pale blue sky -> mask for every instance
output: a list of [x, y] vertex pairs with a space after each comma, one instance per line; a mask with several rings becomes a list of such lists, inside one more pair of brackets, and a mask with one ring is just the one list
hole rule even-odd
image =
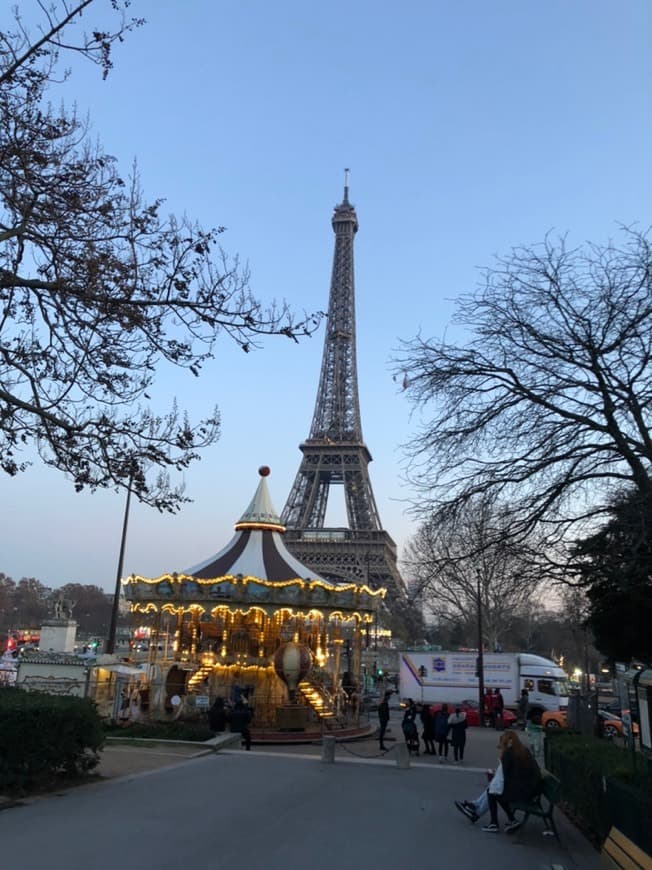
[[[622, 223], [650, 224], [651, 173], [652, 4], [647, 0], [472, 0], [389, 3], [365, 0], [332, 0], [327, 4], [254, 0], [133, 0], [131, 11], [148, 22], [115, 50], [115, 68], [105, 83], [90, 66], [76, 66], [71, 80], [54, 96], [89, 112], [94, 132], [126, 173], [135, 157], [147, 196], [165, 198], [168, 211], [187, 214], [205, 225], [225, 225], [224, 247], [250, 264], [253, 290], [262, 298], [285, 298], [296, 311], [326, 309], [333, 247], [330, 213], [342, 195], [343, 167], [351, 167], [350, 192], [361, 225], [356, 240], [358, 364], [364, 436], [374, 458], [369, 470], [383, 524], [401, 547], [414, 528], [404, 506], [411, 494], [401, 479], [401, 450], [414, 428], [406, 401], [390, 375], [388, 361], [400, 338], [443, 333], [450, 319], [456, 295], [475, 286], [479, 268], [516, 244], [540, 241], [547, 231], [568, 232], [572, 243], [608, 240]], [[196, 417], [217, 402], [223, 415], [223, 436], [184, 478], [193, 503], [175, 518], [135, 505], [132, 510], [124, 570], [149, 576], [189, 567], [224, 546], [257, 485], [259, 464], [271, 466], [270, 493], [280, 512], [300, 462], [299, 442], [307, 436], [314, 407], [324, 330], [297, 346], [284, 339], [267, 340], [265, 349], [247, 356], [224, 340], [201, 379], [162, 372], [154, 398], [164, 408], [174, 397]], [[50, 585], [82, 581], [114, 588], [124, 497], [115, 493], [77, 494], [61, 474], [36, 466], [16, 479], [3, 478], [4, 510], [0, 570], [14, 577], [33, 576]], [[99, 18], [90, 8], [88, 28]]]

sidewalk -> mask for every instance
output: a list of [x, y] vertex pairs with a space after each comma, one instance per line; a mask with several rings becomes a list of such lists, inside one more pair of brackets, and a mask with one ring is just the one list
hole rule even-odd
[[[12, 812], [0, 813], [0, 833], [4, 855], [20, 856], [23, 863], [35, 862], [55, 837], [58, 845], [51, 857], [50, 870], [68, 870], [72, 866], [92, 866], [97, 870], [111, 870], [118, 864], [130, 870], [145, 866], [173, 870], [186, 859], [223, 870], [236, 864], [251, 870], [276, 870], [309, 864], [313, 870], [358, 870], [362, 865], [380, 870], [454, 863], [459, 870], [471, 870], [480, 860], [484, 866], [506, 870], [597, 870], [600, 856], [560, 812], [557, 817], [561, 842], [543, 835], [540, 819], [530, 819], [526, 826], [513, 834], [486, 834], [455, 810], [453, 799], [474, 796], [486, 785], [486, 768], [495, 762], [496, 732], [470, 731], [468, 765], [440, 764], [429, 756], [412, 757], [409, 769], [398, 768], [395, 751], [379, 758], [377, 741], [336, 745], [334, 764], [321, 761], [321, 746], [252, 748], [249, 753], [236, 746], [206, 753], [207, 746], [124, 745], [107, 747], [101, 767], [109, 779], [66, 791], [56, 802], [47, 797], [27, 802]], [[106, 838], [107, 817], [115, 820], [121, 836]], [[127, 861], [123, 844], [130, 844]]]
[[208, 742], [139, 740], [112, 738], [101, 752], [100, 762], [95, 772], [101, 777], [109, 779], [132, 775], [177, 765], [192, 759], [215, 753], [229, 747], [240, 746], [240, 735], [227, 733], [217, 736]]

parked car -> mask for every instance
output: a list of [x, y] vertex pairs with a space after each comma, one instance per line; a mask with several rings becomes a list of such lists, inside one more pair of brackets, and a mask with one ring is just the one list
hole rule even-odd
[[[612, 738], [623, 735], [623, 723], [621, 717], [605, 709], [599, 709], [597, 712], [598, 717], [602, 720], [602, 730], [605, 737]], [[565, 711], [545, 711], [542, 716], [542, 726], [548, 730], [554, 730], [568, 727], [567, 717]], [[638, 734], [638, 726], [635, 721], [632, 726], [634, 734]]]
[[558, 711], [544, 711], [541, 717], [541, 726], [548, 730], [555, 730], [568, 727], [567, 715], [566, 710], [560, 710]]
[[[612, 739], [623, 735], [623, 723], [622, 718], [603, 709], [599, 709], [598, 715], [602, 721], [602, 731], [605, 737]], [[638, 735], [639, 731], [637, 722], [632, 722], [632, 729], [634, 734]]]

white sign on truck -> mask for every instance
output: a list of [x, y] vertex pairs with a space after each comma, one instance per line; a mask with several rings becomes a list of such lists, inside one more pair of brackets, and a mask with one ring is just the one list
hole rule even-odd
[[[399, 653], [400, 666], [399, 677], [401, 698], [413, 698], [416, 702], [456, 704], [466, 700], [478, 701], [479, 678], [476, 674], [478, 656], [475, 652], [422, 652], [404, 651]], [[530, 715], [534, 715], [545, 710], [558, 710], [568, 707], [568, 681], [565, 672], [551, 660], [528, 653], [483, 653], [483, 675], [485, 689], [500, 689], [506, 707], [516, 708], [522, 689], [528, 689]]]

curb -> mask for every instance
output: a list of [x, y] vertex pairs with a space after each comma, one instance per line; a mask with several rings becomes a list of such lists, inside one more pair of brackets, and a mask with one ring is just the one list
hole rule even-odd
[[0, 795], [0, 811], [14, 807], [23, 805], [23, 801], [15, 799]]
[[174, 747], [175, 746], [194, 747], [201, 753], [215, 752], [240, 742], [242, 738], [240, 734], [231, 732], [203, 741], [196, 741], [154, 738], [123, 737], [115, 736], [106, 737], [106, 745], [121, 745], [151, 748], [158, 746]]

